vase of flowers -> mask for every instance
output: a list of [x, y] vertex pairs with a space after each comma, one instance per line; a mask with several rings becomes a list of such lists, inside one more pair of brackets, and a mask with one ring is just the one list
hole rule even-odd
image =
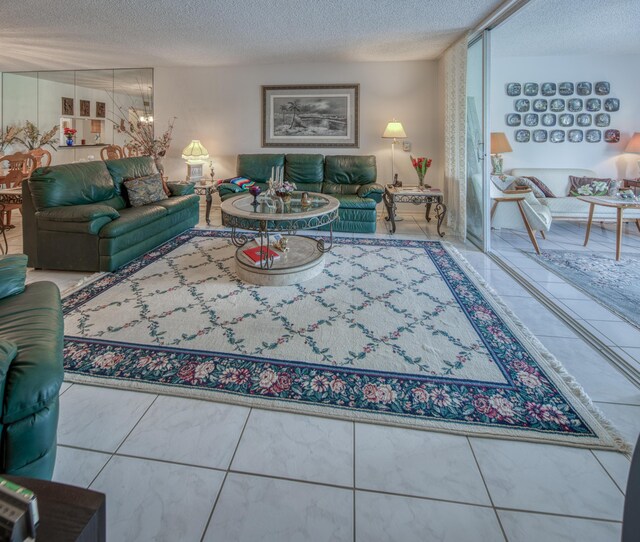
[[424, 179], [427, 173], [428, 168], [432, 165], [432, 160], [425, 157], [421, 157], [415, 158], [412, 156], [410, 156], [412, 164], [418, 176], [419, 183], [419, 187], [424, 188], [422, 187], [430, 188], [430, 185], [424, 185]]
[[23, 128], [17, 128], [17, 133], [15, 139], [24, 145], [29, 151], [48, 146], [55, 151], [58, 141], [55, 136], [60, 126], [55, 125], [48, 131], [43, 134], [35, 123], [27, 120]]
[[276, 191], [276, 195], [281, 198], [284, 204], [286, 205], [290, 204], [292, 196], [293, 191], [295, 191], [296, 187], [295, 183], [289, 182], [290, 181], [285, 181], [277, 187]]
[[64, 128], [64, 135], [66, 139], [66, 142], [67, 146], [72, 146], [74, 143], [74, 138], [77, 131], [76, 129], [68, 127]]

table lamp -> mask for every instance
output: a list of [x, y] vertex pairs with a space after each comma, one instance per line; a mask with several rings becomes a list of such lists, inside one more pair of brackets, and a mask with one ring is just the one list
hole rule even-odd
[[395, 160], [394, 153], [395, 145], [398, 139], [408, 138], [401, 123], [394, 119], [387, 124], [386, 128], [383, 133], [382, 138], [388, 139], [392, 139], [391, 147], [392, 149], [392, 182], [395, 182]]
[[[625, 152], [630, 153], [640, 154], [640, 132], [634, 133], [625, 149]], [[640, 160], [638, 160], [638, 167], [640, 171]]]
[[512, 152], [512, 149], [505, 134], [501, 132], [492, 132], [491, 135], [490, 148], [492, 168], [492, 175], [503, 175], [503, 158], [500, 153]]
[[196, 182], [203, 178], [203, 165], [209, 157], [209, 153], [199, 140], [192, 140], [190, 144], [182, 151], [182, 158], [186, 161], [188, 169], [187, 174], [187, 181]]

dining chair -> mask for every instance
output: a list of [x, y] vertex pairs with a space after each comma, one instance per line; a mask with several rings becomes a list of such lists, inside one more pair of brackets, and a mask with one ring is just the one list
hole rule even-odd
[[125, 145], [124, 145], [122, 149], [124, 157], [136, 157], [141, 155], [140, 152], [136, 146], [130, 143]]
[[[8, 167], [5, 174], [0, 176], [0, 186], [7, 188], [16, 188], [20, 187], [23, 181], [29, 178], [36, 167], [36, 159], [29, 153], [15, 153], [0, 157], [0, 164], [7, 163]], [[11, 227], [11, 215], [13, 210], [21, 209], [23, 203], [13, 203], [9, 204], [5, 204], [0, 214], [0, 221], [7, 227]]]
[[36, 161], [36, 168], [41, 167], [45, 167], [50, 165], [52, 160], [52, 156], [49, 151], [41, 148], [37, 148], [39, 149], [34, 149], [28, 152]]
[[100, 154], [101, 159], [104, 160], [119, 159], [124, 157], [122, 148], [117, 145], [107, 145], [101, 149]]

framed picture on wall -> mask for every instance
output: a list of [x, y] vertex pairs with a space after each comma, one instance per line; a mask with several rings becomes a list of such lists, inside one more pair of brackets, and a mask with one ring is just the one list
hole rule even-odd
[[66, 116], [73, 116], [74, 114], [74, 98], [62, 97], [62, 114]]
[[100, 102], [96, 101], [96, 117], [101, 118], [105, 118], [106, 114], [106, 107], [104, 102]]
[[90, 116], [90, 101], [88, 100], [81, 100], [79, 101], [80, 107], [80, 116]]
[[296, 85], [262, 86], [262, 147], [359, 147], [359, 84], [338, 84], [336, 85]]

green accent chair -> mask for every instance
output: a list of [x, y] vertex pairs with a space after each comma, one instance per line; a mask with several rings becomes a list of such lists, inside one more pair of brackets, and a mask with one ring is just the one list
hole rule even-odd
[[[339, 220], [333, 224], [334, 231], [362, 233], [374, 233], [376, 229], [376, 206], [382, 199], [384, 188], [376, 183], [377, 173], [375, 156], [342, 155], [300, 154], [239, 154], [237, 161], [237, 175], [251, 179], [264, 190], [268, 189], [267, 184], [273, 167], [284, 167], [284, 180], [296, 184], [298, 191], [314, 192], [328, 194], [338, 199], [340, 203]], [[241, 188], [230, 183], [221, 183], [218, 188], [220, 196], [223, 201], [242, 192]], [[329, 229], [328, 225], [321, 229]]]
[[27, 255], [0, 256], [0, 394], [2, 398], [0, 472], [13, 475], [46, 479], [51, 479], [55, 463], [59, 402], [59, 392], [63, 379], [63, 323], [60, 294], [56, 285], [50, 282], [38, 282], [25, 286]]
[[168, 184], [172, 194], [168, 199], [138, 207], [130, 207], [123, 186], [125, 180], [159, 173], [153, 160], [148, 156], [112, 160], [78, 163], [39, 168], [35, 170], [28, 182], [23, 182], [23, 249], [29, 258], [29, 266], [37, 268], [84, 271], [113, 271], [118, 268], [197, 224], [199, 216], [199, 197], [193, 193], [193, 185]]

